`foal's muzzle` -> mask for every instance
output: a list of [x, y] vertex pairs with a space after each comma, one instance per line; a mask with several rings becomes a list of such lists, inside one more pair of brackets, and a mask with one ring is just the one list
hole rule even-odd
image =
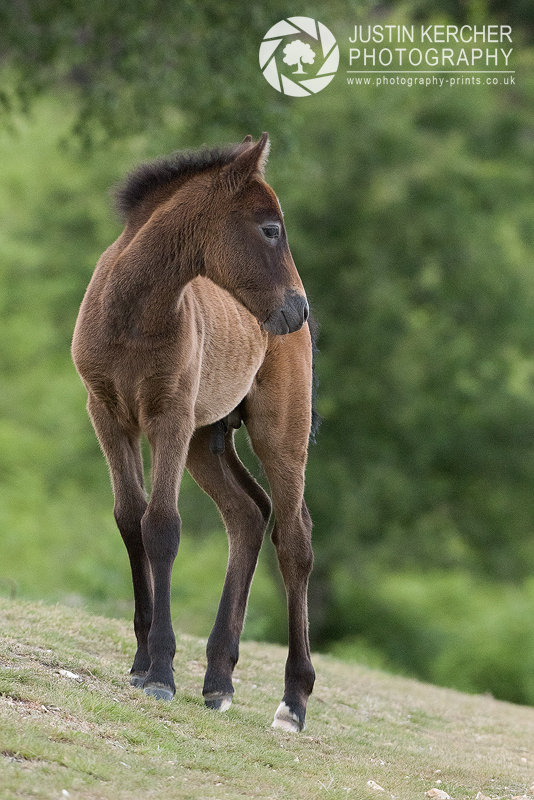
[[263, 324], [263, 328], [269, 333], [277, 335], [282, 335], [294, 332], [300, 329], [308, 319], [309, 315], [309, 306], [305, 297], [294, 290], [287, 290], [285, 295], [284, 302], [281, 308], [270, 314]]

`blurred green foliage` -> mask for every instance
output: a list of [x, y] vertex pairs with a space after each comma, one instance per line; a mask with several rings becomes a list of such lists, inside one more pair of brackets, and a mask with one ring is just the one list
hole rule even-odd
[[[316, 564], [311, 586], [310, 613], [314, 646], [471, 691], [488, 691], [514, 701], [534, 703], [534, 546], [534, 172], [534, 57], [528, 45], [531, 21], [526, 4], [418, 3], [389, 9], [396, 22], [410, 14], [514, 23], [515, 86], [347, 86], [342, 71], [324, 92], [301, 101], [279, 95], [266, 84], [257, 65], [258, 44], [268, 27], [289, 12], [285, 3], [249, 4], [245, 16], [235, 4], [132, 4], [119, 16], [114, 4], [47, 2], [24, 4], [33, 24], [18, 17], [23, 6], [1, 9], [0, 45], [7, 54], [1, 100], [10, 120], [0, 133], [0, 212], [3, 222], [0, 243], [0, 520], [2, 532], [0, 579], [17, 582], [21, 595], [87, 603], [107, 613], [131, 613], [127, 557], [111, 517], [112, 500], [106, 468], [84, 410], [85, 394], [70, 362], [69, 345], [78, 306], [99, 254], [120, 232], [106, 191], [136, 162], [184, 146], [236, 140], [269, 129], [273, 145], [268, 177], [281, 199], [293, 254], [320, 322], [319, 409], [324, 421], [308, 467], [307, 497], [314, 521]], [[217, 512], [188, 478], [179, 498], [184, 534], [173, 582], [173, 612], [179, 628], [206, 635], [214, 618], [225, 569], [226, 545]], [[266, 544], [254, 583], [245, 636], [284, 640], [285, 612], [271, 546]], [[338, 41], [367, 11], [337, 2], [327, 12]], [[241, 436], [243, 456], [255, 468]], [[324, 8], [306, 10], [324, 19]]]
[[[119, 0], [90, 0], [81, 4], [75, 0], [30, 0], [0, 5], [0, 51], [17, 75], [11, 90], [0, 91], [0, 102], [7, 110], [27, 106], [35, 95], [66, 83], [77, 88], [77, 110], [72, 122], [74, 131], [86, 142], [138, 132], [158, 134], [162, 125], [168, 125], [167, 109], [179, 107], [194, 145], [205, 138], [218, 143], [228, 127], [241, 131], [243, 126], [259, 132], [267, 113], [272, 133], [276, 132], [285, 143], [291, 140], [292, 101], [279, 93], [266, 93], [262, 72], [257, 68], [259, 44], [269, 28], [279, 20], [299, 12], [289, 0], [237, 3], [232, 0], [186, 0], [176, 3], [165, 0], [129, 0], [127, 6]], [[370, 0], [329, 0], [329, 19], [339, 19], [348, 14], [362, 14]], [[320, 18], [324, 7], [314, 0], [306, 5], [306, 15]]]

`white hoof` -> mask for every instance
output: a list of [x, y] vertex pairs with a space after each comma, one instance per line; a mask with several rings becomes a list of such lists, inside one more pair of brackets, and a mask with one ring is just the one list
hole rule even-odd
[[222, 712], [228, 711], [232, 704], [232, 695], [230, 695], [218, 692], [212, 692], [204, 696], [205, 707]]
[[287, 705], [283, 702], [281, 702], [275, 714], [274, 720], [271, 727], [294, 733], [299, 733], [303, 728], [297, 715], [293, 713]]
[[232, 698], [228, 697], [224, 697], [226, 698], [223, 698], [219, 707], [219, 712], [224, 712], [228, 711], [232, 704]]

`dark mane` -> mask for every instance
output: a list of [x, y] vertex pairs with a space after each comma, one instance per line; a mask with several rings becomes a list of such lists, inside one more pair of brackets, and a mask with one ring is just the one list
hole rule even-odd
[[125, 179], [114, 188], [113, 193], [117, 210], [123, 219], [127, 218], [132, 211], [151, 193], [164, 186], [179, 179], [186, 180], [199, 173], [214, 169], [219, 169], [230, 163], [239, 152], [241, 145], [235, 144], [223, 147], [190, 151], [178, 151], [150, 162], [140, 164], [127, 175]]

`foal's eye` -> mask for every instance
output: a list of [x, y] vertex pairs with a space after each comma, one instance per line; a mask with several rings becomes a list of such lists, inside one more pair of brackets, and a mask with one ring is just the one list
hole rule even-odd
[[261, 228], [263, 233], [267, 239], [277, 239], [280, 235], [280, 225], [266, 225]]

